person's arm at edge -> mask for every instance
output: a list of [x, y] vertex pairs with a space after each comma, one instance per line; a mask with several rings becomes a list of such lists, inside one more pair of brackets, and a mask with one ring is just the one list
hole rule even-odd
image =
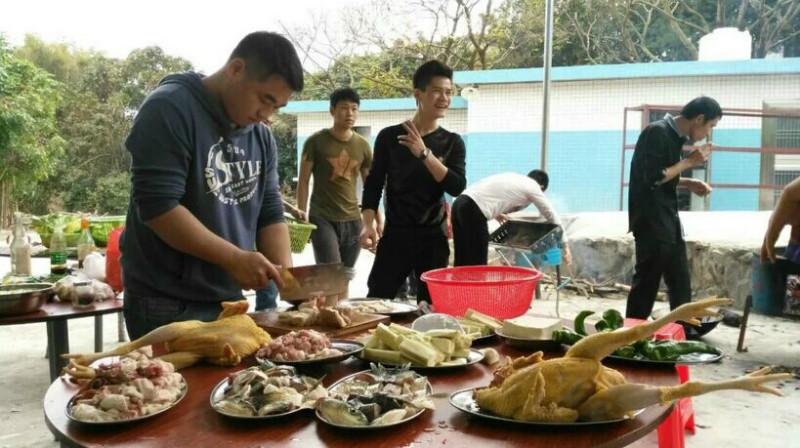
[[792, 221], [793, 214], [797, 213], [800, 202], [800, 177], [787, 185], [782, 192], [777, 205], [770, 217], [766, 232], [765, 233], [761, 253], [761, 261], [769, 260], [773, 262], [775, 261], [774, 247], [780, 234], [784, 227]]

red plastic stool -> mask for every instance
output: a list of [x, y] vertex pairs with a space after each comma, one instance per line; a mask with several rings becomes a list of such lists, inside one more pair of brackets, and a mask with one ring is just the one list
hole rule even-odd
[[[695, 435], [695, 428], [694, 413], [691, 398], [681, 398], [676, 402], [671, 413], [658, 427], [659, 448], [684, 448], [684, 430], [688, 430]], [[655, 339], [660, 340], [686, 340], [683, 325], [673, 323], [669, 323], [656, 332]], [[679, 378], [679, 383], [682, 384], [689, 381], [689, 368], [685, 365], [675, 365]], [[639, 319], [625, 318], [625, 326], [632, 326], [645, 322]]]

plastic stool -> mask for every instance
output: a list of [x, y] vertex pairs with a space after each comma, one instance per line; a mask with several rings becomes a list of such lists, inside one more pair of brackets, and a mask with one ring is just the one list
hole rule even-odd
[[[681, 398], [676, 402], [671, 413], [658, 427], [659, 448], [684, 448], [685, 430], [689, 430], [694, 435], [696, 430], [691, 398]], [[655, 340], [685, 340], [685, 332], [682, 324], [670, 323], [655, 332]], [[689, 381], [689, 369], [687, 365], [675, 365], [679, 378], [679, 383], [682, 384]], [[625, 318], [625, 326], [633, 326], [645, 321], [637, 319]]]

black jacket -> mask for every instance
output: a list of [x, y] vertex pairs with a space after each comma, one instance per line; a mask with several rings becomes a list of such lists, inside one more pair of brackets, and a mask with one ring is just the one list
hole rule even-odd
[[443, 228], [446, 221], [444, 193], [454, 197], [460, 194], [466, 186], [465, 169], [465, 146], [461, 137], [440, 127], [423, 137], [424, 144], [433, 152], [430, 156], [437, 157], [449, 170], [442, 182], [437, 182], [422, 161], [414, 157], [410, 150], [398, 142], [398, 136], [407, 133], [401, 124], [382, 129], [375, 141], [373, 163], [365, 183], [362, 205], [364, 209], [378, 209], [384, 185], [386, 189], [386, 226], [397, 228]]
[[665, 120], [659, 120], [646, 127], [639, 136], [631, 163], [628, 207], [629, 221], [629, 229], [636, 236], [649, 236], [667, 242], [676, 242], [683, 238], [678, 212], [677, 188], [680, 176], [662, 184], [656, 184], [664, 178], [664, 171], [681, 160], [683, 146], [686, 142]]

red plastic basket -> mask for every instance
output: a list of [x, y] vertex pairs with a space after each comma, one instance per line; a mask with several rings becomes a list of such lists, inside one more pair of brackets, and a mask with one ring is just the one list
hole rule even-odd
[[465, 266], [437, 269], [423, 273], [421, 279], [427, 283], [434, 311], [462, 317], [469, 308], [499, 319], [506, 319], [516, 317], [526, 313], [532, 303], [536, 285], [542, 277], [542, 272], [529, 268], [505, 266]]

